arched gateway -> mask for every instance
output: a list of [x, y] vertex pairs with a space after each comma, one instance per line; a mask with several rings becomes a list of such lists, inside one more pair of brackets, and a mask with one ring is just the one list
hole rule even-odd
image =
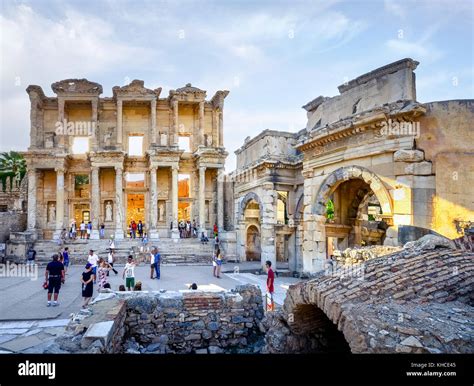
[[[336, 250], [368, 245], [383, 244], [386, 230], [392, 223], [393, 211], [393, 204], [389, 193], [382, 180], [374, 173], [364, 167], [356, 166], [349, 166], [339, 168], [329, 174], [323, 181], [315, 194], [311, 211], [311, 218], [308, 220], [314, 224], [307, 228], [306, 237], [310, 231], [314, 245], [314, 256], [322, 267], [325, 259], [334, 254]], [[334, 209], [329, 216], [327, 205], [330, 200], [333, 205]]]

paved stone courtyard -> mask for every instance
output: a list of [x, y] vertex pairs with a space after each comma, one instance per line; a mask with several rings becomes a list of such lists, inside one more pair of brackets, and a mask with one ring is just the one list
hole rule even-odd
[[[65, 283], [61, 288], [58, 307], [46, 307], [46, 292], [42, 287], [44, 275], [44, 267], [40, 266], [38, 272], [39, 279], [6, 277], [0, 278], [0, 290], [3, 296], [0, 305], [0, 353], [16, 352], [27, 353], [44, 352], [56, 337], [64, 332], [64, 328], [69, 321], [72, 314], [80, 311], [82, 299], [81, 294], [80, 276], [83, 266], [70, 266]], [[142, 265], [136, 268], [136, 281], [142, 281], [142, 291], [172, 290], [177, 291], [186, 291], [192, 283], [197, 283], [198, 290], [209, 291], [219, 291], [233, 289], [238, 284], [253, 284], [259, 286], [264, 295], [266, 288], [266, 275], [258, 275], [247, 272], [259, 269], [255, 264], [250, 263], [232, 264], [225, 264], [220, 280], [212, 276], [212, 266], [162, 266], [160, 281], [149, 279], [150, 270], [148, 265]], [[275, 279], [275, 301], [278, 305], [282, 305], [289, 285], [298, 282], [299, 279], [288, 277], [280, 277]], [[117, 265], [118, 276], [111, 272], [109, 281], [113, 290], [118, 290], [119, 285], [125, 283], [122, 278], [123, 266]], [[96, 284], [94, 290], [94, 298], [98, 293]]]

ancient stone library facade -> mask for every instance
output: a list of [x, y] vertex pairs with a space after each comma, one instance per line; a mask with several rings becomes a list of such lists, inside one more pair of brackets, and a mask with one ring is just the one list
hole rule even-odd
[[273, 261], [299, 273], [313, 273], [323, 269], [327, 257], [345, 248], [363, 245], [398, 245], [431, 232], [455, 239], [474, 219], [474, 100], [457, 100], [421, 103], [416, 98], [415, 70], [419, 62], [403, 59], [370, 72], [339, 86], [340, 95], [331, 98], [320, 96], [304, 105], [308, 118], [306, 128], [296, 133], [266, 130], [243, 144], [237, 151], [237, 169], [228, 175], [222, 174], [227, 153], [223, 146], [223, 106], [227, 91], [219, 91], [208, 101], [206, 92], [190, 85], [171, 91], [167, 97], [160, 98], [161, 89], [149, 90], [142, 81], [135, 80], [125, 87], [113, 87], [113, 97], [101, 97], [102, 85], [83, 79], [64, 80], [51, 85], [56, 97], [47, 97], [39, 86], [29, 86], [27, 90], [31, 101], [31, 144], [25, 155], [28, 166], [28, 230], [40, 238], [51, 238], [72, 222], [91, 221], [93, 225], [92, 237], [97, 239], [99, 224], [105, 224], [106, 234], [124, 238], [130, 221], [143, 220], [152, 239], [177, 236], [177, 223], [181, 220], [195, 220], [202, 231], [211, 232], [214, 222], [218, 225], [225, 255], [239, 260]]
[[206, 100], [206, 92], [189, 85], [171, 91], [167, 97], [160, 98], [161, 87], [153, 90], [145, 87], [143, 81], [135, 80], [125, 87], [113, 87], [113, 97], [101, 98], [102, 85], [83, 79], [70, 79], [53, 83], [52, 88], [57, 97], [46, 97], [40, 86], [29, 86], [27, 90], [31, 103], [31, 146], [25, 154], [28, 167], [28, 229], [42, 238], [51, 238], [74, 221], [78, 224], [91, 221], [93, 225], [91, 238], [97, 239], [99, 226], [104, 224], [107, 236], [112, 235], [122, 240], [131, 221], [146, 223], [149, 236], [153, 239], [160, 237], [176, 237], [178, 233], [177, 220], [196, 220], [201, 229], [211, 228], [215, 221], [222, 229], [223, 219], [223, 188], [217, 177], [224, 164], [227, 154], [223, 146], [223, 107], [228, 91], [218, 91], [210, 100]]

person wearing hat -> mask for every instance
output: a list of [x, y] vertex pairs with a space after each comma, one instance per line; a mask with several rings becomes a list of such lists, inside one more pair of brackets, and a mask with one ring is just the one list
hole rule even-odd
[[82, 309], [87, 308], [88, 305], [92, 297], [93, 293], [93, 285], [94, 275], [92, 269], [92, 265], [91, 263], [87, 263], [84, 271], [82, 274], [81, 282], [82, 284], [82, 296], [84, 301], [83, 302]]

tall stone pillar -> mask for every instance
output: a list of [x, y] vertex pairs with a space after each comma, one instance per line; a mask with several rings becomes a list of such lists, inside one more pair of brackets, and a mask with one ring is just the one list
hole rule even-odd
[[202, 232], [206, 232], [206, 228], [205, 207], [205, 177], [206, 167], [200, 165], [199, 170], [199, 195], [198, 199], [199, 207], [199, 236], [200, 236]]
[[28, 202], [27, 227], [28, 231], [35, 231], [36, 227], [36, 214], [37, 192], [37, 174], [36, 169], [32, 168], [28, 168]]
[[204, 101], [200, 101], [202, 102], [199, 102], [199, 112], [198, 116], [199, 122], [199, 129], [198, 127], [199, 132], [198, 137], [198, 144], [200, 144], [206, 146], [208, 145], [205, 143], [204, 142]]
[[91, 216], [92, 224], [91, 239], [99, 239], [99, 227], [100, 205], [100, 192], [99, 171], [99, 167], [92, 167], [91, 190], [91, 199], [92, 203], [91, 208]]
[[122, 110], [122, 101], [123, 100], [119, 99], [117, 101], [117, 145], [118, 143], [121, 147], [122, 141], [123, 132], [122, 129], [122, 117], [123, 119]]
[[172, 111], [172, 130], [171, 137], [172, 135], [170, 142], [172, 146], [176, 146], [178, 143], [178, 133], [179, 129], [178, 124], [179, 126], [178, 113], [179, 110], [178, 105], [178, 101], [177, 99], [173, 99], [171, 103]]
[[218, 169], [217, 178], [217, 224], [219, 232], [223, 232], [224, 230], [224, 174], [222, 169]]
[[[58, 100], [58, 121], [64, 124], [65, 114], [65, 101], [64, 99], [59, 97]], [[63, 148], [65, 147], [65, 133], [62, 133], [64, 134], [58, 136], [58, 147]]]
[[115, 238], [118, 239], [124, 239], [123, 220], [123, 169], [120, 167], [115, 167], [116, 176], [115, 185], [116, 196], [115, 199], [115, 223], [116, 221]]
[[178, 223], [178, 166], [172, 166], [172, 187], [171, 191], [172, 199], [172, 219], [173, 227], [171, 237], [174, 238], [179, 238]]
[[60, 237], [61, 232], [64, 227], [64, 189], [65, 185], [64, 184], [64, 169], [60, 168], [55, 168], [56, 174], [56, 223], [54, 237], [56, 239]]
[[99, 144], [99, 139], [98, 118], [98, 98], [94, 98], [91, 100], [92, 114], [91, 121], [92, 119], [91, 136], [92, 148], [95, 152], [98, 148]]
[[218, 117], [219, 117], [219, 121], [218, 125], [219, 129], [219, 147], [223, 147], [223, 132], [224, 128], [223, 123], [223, 111], [221, 110], [219, 110]]
[[151, 132], [150, 137], [151, 135], [150, 142], [151, 144], [155, 144], [157, 142], [156, 133], [156, 99], [152, 99], [151, 102]]
[[150, 213], [149, 217], [150, 221], [149, 228], [150, 229], [149, 234], [149, 239], [159, 239], [159, 235], [157, 229], [157, 216], [158, 218], [157, 201], [158, 196], [157, 193], [157, 168], [153, 166], [150, 170]]

